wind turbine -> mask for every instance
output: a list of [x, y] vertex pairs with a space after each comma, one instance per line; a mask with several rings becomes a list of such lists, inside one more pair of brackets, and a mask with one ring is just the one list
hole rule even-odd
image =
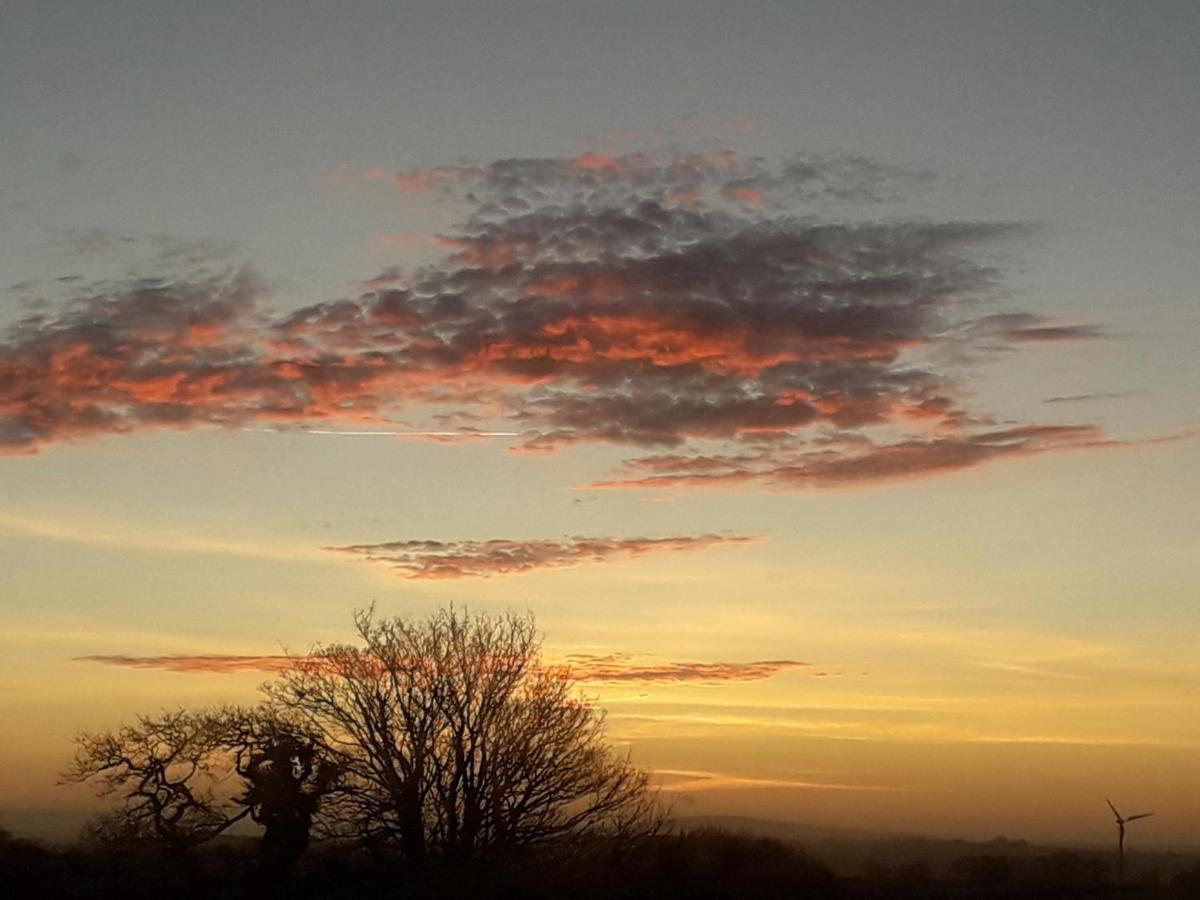
[[1152, 816], [1153, 812], [1144, 813], [1126, 817], [1122, 817], [1111, 801], [1106, 798], [1106, 802], [1114, 815], [1118, 830], [1118, 871], [1119, 877], [1123, 882], [1124, 874], [1124, 850], [1126, 823]]

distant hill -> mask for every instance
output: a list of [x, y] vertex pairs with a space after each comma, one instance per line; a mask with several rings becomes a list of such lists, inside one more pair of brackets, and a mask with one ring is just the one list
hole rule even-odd
[[868, 830], [730, 815], [672, 817], [672, 821], [683, 830], [693, 830], [703, 828], [712, 828], [790, 841], [851, 840], [876, 841], [920, 837], [893, 832]]
[[77, 837], [80, 829], [91, 813], [74, 810], [18, 809], [0, 810], [0, 827], [17, 837], [56, 844], [69, 843]]
[[[988, 841], [972, 841], [764, 819], [727, 815], [678, 817], [673, 820], [680, 829], [687, 830], [710, 828], [798, 843], [813, 857], [827, 865], [840, 877], [855, 877], [876, 864], [893, 868], [919, 862], [926, 863], [935, 877], [946, 877], [955, 861], [970, 857], [1006, 857], [1014, 861], [1033, 859], [1067, 851], [1111, 865], [1114, 857], [1113, 848], [1104, 846], [1071, 844], [1034, 844], [1024, 840], [998, 837]], [[1132, 877], [1141, 872], [1166, 878], [1200, 864], [1200, 847], [1175, 849], [1139, 848], [1135, 846], [1127, 849], [1127, 867]]]

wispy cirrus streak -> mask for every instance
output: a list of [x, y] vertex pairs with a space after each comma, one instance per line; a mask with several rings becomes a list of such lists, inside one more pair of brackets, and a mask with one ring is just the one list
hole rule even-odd
[[469, 541], [407, 540], [324, 548], [330, 551], [355, 556], [367, 561], [391, 566], [401, 576], [412, 579], [453, 579], [516, 574], [606, 561], [618, 557], [638, 557], [649, 553], [694, 551], [725, 544], [744, 544], [756, 539], [751, 535], [703, 534], [690, 536], [617, 538], [572, 536], [559, 540], [503, 540]]
[[974, 338], [996, 338], [1001, 345], [1027, 343], [1050, 343], [1067, 341], [1100, 339], [1108, 336], [1104, 329], [1093, 323], [1055, 323], [1027, 313], [1002, 313], [984, 316], [970, 322], [965, 326], [964, 331]]
[[767, 446], [755, 453], [738, 455], [653, 455], [625, 461], [627, 477], [594, 482], [587, 488], [658, 488], [761, 484], [777, 488], [832, 488], [932, 476], [973, 467], [987, 461], [1034, 456], [1060, 450], [1126, 446], [1090, 426], [1030, 425], [1009, 428], [908, 440], [880, 445], [857, 438], [832, 449], [786, 443]]
[[[985, 411], [969, 408], [960, 372], [981, 354], [1037, 346], [1041, 353], [1063, 352], [1063, 344], [1105, 336], [1100, 326], [993, 307], [1003, 278], [993, 250], [1030, 230], [1022, 223], [881, 216], [878, 205], [913, 195], [930, 176], [858, 157], [792, 157], [770, 160], [723, 152], [494, 160], [399, 172], [390, 181], [403, 194], [448, 201], [459, 220], [434, 239], [445, 257], [410, 272], [393, 266], [361, 279], [358, 293], [283, 312], [268, 310], [265, 283], [248, 268], [77, 286], [69, 304], [22, 319], [0, 343], [0, 453], [30, 453], [51, 442], [152, 429], [202, 426], [384, 430], [402, 410], [416, 432], [440, 432], [439, 421], [471, 422], [462, 435], [518, 431], [517, 450], [546, 451], [582, 443], [605, 442], [693, 457], [758, 457], [753, 476], [770, 485], [859, 483], [963, 468], [1029, 452], [996, 449], [998, 431]], [[1014, 439], [1039, 453], [1101, 446], [1103, 439], [1046, 439]], [[915, 456], [939, 457], [940, 465], [904, 464]], [[717, 469], [727, 481], [747, 477], [740, 469]], [[363, 178], [382, 190], [382, 169]]]
[[1095, 392], [1084, 394], [1052, 396], [1041, 401], [1047, 404], [1080, 403], [1099, 401], [1121, 400], [1146, 394], [1145, 391], [1126, 390], [1128, 391]]
[[566, 657], [571, 676], [580, 680], [594, 682], [656, 682], [660, 683], [689, 682], [716, 683], [734, 681], [756, 681], [766, 679], [787, 670], [809, 667], [810, 663], [785, 659], [738, 662], [660, 661], [639, 659], [628, 654], [615, 653], [611, 654], [573, 654]]
[[[741, 662], [657, 661], [620, 653], [598, 655], [576, 654], [568, 656], [560, 671], [577, 681], [593, 683], [690, 683], [713, 684], [764, 680], [785, 671], [808, 667], [808, 663], [792, 660], [776, 660]], [[127, 668], [194, 674], [211, 673], [226, 674], [250, 671], [273, 673], [320, 658], [311, 656], [206, 654], [145, 656], [117, 655], [92, 655], [77, 657], [76, 660]]]
[[788, 789], [845, 791], [898, 791], [904, 789], [899, 787], [810, 780], [766, 778], [699, 770], [673, 769], [656, 769], [651, 772], [653, 780], [665, 792], [692, 792], [708, 790], [747, 789], [767, 789], [771, 790]]

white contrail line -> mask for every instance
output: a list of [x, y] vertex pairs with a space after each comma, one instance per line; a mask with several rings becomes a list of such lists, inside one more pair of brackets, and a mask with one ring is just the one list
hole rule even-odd
[[497, 437], [520, 436], [522, 432], [510, 431], [463, 431], [371, 430], [358, 431], [315, 429], [246, 428], [242, 431], [262, 433], [326, 435], [343, 436], [406, 436], [429, 437]]

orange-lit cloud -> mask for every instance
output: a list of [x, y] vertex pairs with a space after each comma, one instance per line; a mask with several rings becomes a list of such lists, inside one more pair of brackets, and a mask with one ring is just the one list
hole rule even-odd
[[77, 661], [92, 662], [127, 668], [168, 671], [186, 673], [229, 673], [249, 671], [276, 672], [295, 666], [298, 658], [281, 655], [269, 655], [265, 656], [213, 654], [209, 655], [173, 655], [151, 656], [107, 655], [93, 655], [77, 657]]
[[746, 543], [754, 539], [745, 535], [709, 535], [651, 538], [570, 537], [560, 540], [523, 540], [452, 541], [410, 540], [325, 548], [388, 566], [404, 577], [414, 579], [452, 579], [528, 573], [534, 571], [601, 562], [618, 557], [636, 557], [655, 552], [694, 551], [722, 544]]
[[728, 199], [743, 203], [760, 204], [764, 201], [764, 196], [762, 190], [756, 187], [745, 185], [728, 185], [723, 189], [722, 194]]
[[[391, 267], [359, 282], [359, 293], [279, 314], [265, 308], [266, 287], [249, 269], [81, 286], [72, 304], [20, 320], [0, 343], [0, 453], [32, 453], [48, 443], [144, 430], [203, 426], [385, 430], [398, 412], [417, 423], [410, 431], [470, 438], [464, 429], [441, 429], [431, 416], [472, 416], [476, 432], [520, 432], [520, 451], [548, 451], [584, 443], [617, 443], [660, 452], [604, 486], [758, 481], [778, 486], [855, 484], [966, 468], [997, 459], [1107, 445], [1104, 436], [1047, 424], [996, 431], [985, 411], [971, 409], [958, 372], [977, 350], [1012, 349], [1035, 342], [1048, 348], [1104, 334], [1095, 324], [1063, 324], [1027, 313], [986, 311], [1000, 274], [979, 249], [1025, 231], [1021, 224], [877, 218], [870, 205], [919, 186], [925, 176], [859, 158], [750, 158], [726, 151], [671, 155], [590, 153], [559, 159], [507, 159], [404, 171], [391, 180], [405, 192], [457, 198], [461, 221], [436, 241], [446, 257], [410, 272]], [[655, 470], [669, 448], [672, 470]], [[382, 170], [368, 170], [360, 179], [381, 181]]]

